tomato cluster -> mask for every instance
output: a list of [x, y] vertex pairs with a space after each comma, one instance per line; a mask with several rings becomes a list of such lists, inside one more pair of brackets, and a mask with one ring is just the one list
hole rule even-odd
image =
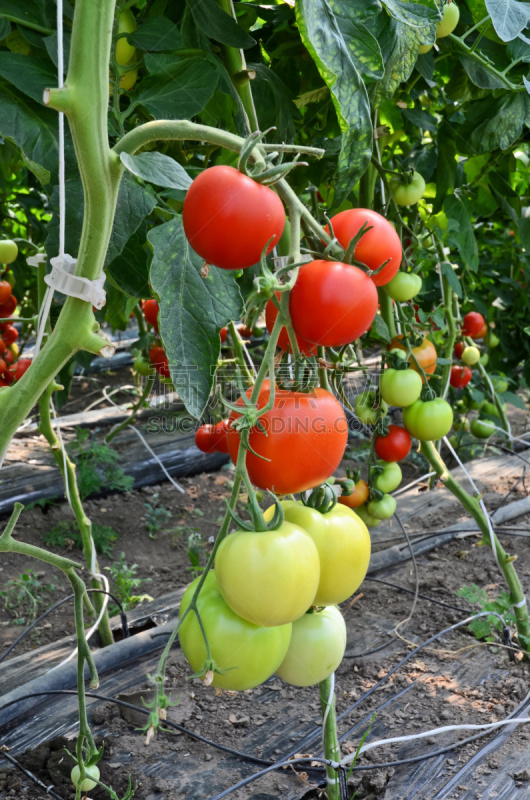
[[[23, 376], [31, 364], [31, 359], [22, 358], [17, 360], [19, 351], [17, 343], [18, 331], [14, 325], [4, 320], [12, 316], [17, 308], [18, 302], [12, 291], [12, 283], [7, 280], [0, 280], [0, 387], [8, 386], [17, 381]], [[7, 263], [14, 261], [18, 253], [18, 249], [16, 243], [9, 240], [2, 240], [0, 244], [0, 262]]]
[[[324, 513], [297, 501], [282, 501], [284, 520], [276, 529], [261, 531], [236, 530], [222, 541], [216, 555], [214, 572], [209, 573], [197, 601], [198, 608], [216, 668], [212, 684], [222, 688], [242, 690], [257, 686], [275, 673], [291, 685], [308, 686], [321, 682], [333, 672], [341, 662], [346, 645], [346, 630], [343, 618], [336, 605], [350, 597], [363, 581], [368, 567], [371, 545], [367, 528], [351, 509], [338, 505]], [[199, 673], [205, 661], [206, 651], [201, 630], [194, 614], [190, 613], [184, 620], [179, 632], [182, 649], [192, 668]], [[188, 607], [199, 578], [185, 592], [181, 605], [181, 617]], [[272, 520], [275, 508], [271, 507], [264, 514], [268, 523]]]
[[207, 424], [200, 426], [195, 435], [195, 442], [198, 449], [206, 453], [211, 453], [215, 452], [228, 453], [227, 431], [230, 419], [226, 417], [215, 425]]

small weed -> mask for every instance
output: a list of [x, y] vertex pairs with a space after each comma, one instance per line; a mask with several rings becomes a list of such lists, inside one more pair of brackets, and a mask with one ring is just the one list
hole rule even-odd
[[152, 495], [152, 502], [147, 502], [143, 504], [146, 509], [145, 520], [147, 530], [150, 538], [155, 539], [158, 532], [162, 529], [162, 525], [170, 520], [172, 515], [170, 511], [163, 506], [158, 506], [159, 498], [158, 492]]
[[100, 491], [103, 486], [106, 490], [125, 491], [132, 489], [134, 482], [133, 476], [127, 476], [119, 463], [121, 459], [120, 454], [106, 444], [96, 442], [87, 429], [76, 428], [76, 440], [66, 446], [76, 465], [77, 471], [77, 481], [81, 498], [85, 499], [89, 495]]
[[[514, 625], [516, 621], [515, 615], [513, 613], [513, 604], [509, 592], [502, 591], [497, 598], [489, 598], [486, 591], [474, 584], [470, 586], [465, 586], [458, 590], [457, 595], [465, 599], [472, 605], [478, 605], [481, 611], [491, 611], [501, 615], [507, 626]], [[493, 629], [502, 631], [503, 626], [499, 618], [495, 616], [477, 618], [469, 624], [469, 629], [479, 640], [494, 641]]]
[[[138, 595], [133, 594], [133, 591], [139, 588], [142, 583], [151, 581], [150, 578], [142, 579], [136, 576], [138, 569], [137, 563], [129, 567], [125, 562], [125, 556], [122, 551], [119, 561], [114, 564], [110, 567], [104, 567], [110, 574], [111, 579], [114, 584], [113, 591], [121, 602], [123, 606], [124, 610], [130, 610], [143, 601], [149, 601], [154, 598], [146, 594]], [[118, 613], [119, 609], [115, 606], [111, 606], [108, 611], [112, 614]]]
[[38, 573], [33, 570], [27, 570], [18, 577], [8, 581], [0, 587], [0, 596], [4, 602], [4, 607], [16, 617], [15, 624], [24, 625], [36, 618], [39, 606], [43, 602], [42, 592], [54, 592], [58, 585], [53, 583], [42, 583]]
[[200, 533], [197, 529], [191, 529], [187, 542], [187, 555], [191, 565], [188, 569], [191, 571], [194, 578], [198, 576], [204, 569], [205, 564], [207, 560], [206, 545]]
[[[51, 546], [58, 547], [62, 547], [68, 550], [75, 548], [82, 549], [83, 546], [81, 534], [74, 521], [61, 521], [47, 532], [44, 537], [44, 543]], [[92, 527], [92, 536], [96, 552], [101, 555], [112, 556], [112, 547], [119, 537], [117, 533], [109, 526], [94, 524]]]
[[49, 506], [53, 506], [57, 504], [57, 497], [53, 497], [49, 498], [42, 498], [32, 502], [25, 504], [25, 511], [29, 511], [36, 508], [36, 507], [40, 507], [42, 510], [46, 510]]

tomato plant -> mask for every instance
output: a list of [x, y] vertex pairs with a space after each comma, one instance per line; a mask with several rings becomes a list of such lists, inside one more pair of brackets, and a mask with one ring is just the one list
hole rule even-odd
[[80, 781], [80, 767], [76, 764], [71, 771], [71, 780], [74, 786], [80, 788], [82, 792], [88, 792], [96, 786], [100, 776], [100, 771], [97, 765], [85, 766], [85, 772], [87, 776], [83, 781]]
[[466, 314], [463, 319], [462, 328], [462, 332], [464, 336], [468, 336], [472, 338], [481, 338], [482, 331], [484, 330], [485, 322], [483, 316], [478, 312], [473, 311]]
[[425, 181], [422, 175], [415, 171], [411, 177], [410, 182], [396, 177], [390, 181], [390, 186], [394, 200], [398, 205], [409, 206], [416, 204], [423, 197], [425, 190]]
[[0, 240], [0, 264], [5, 264], [5, 265], [13, 263], [16, 259], [18, 254], [18, 248], [17, 243], [9, 239]]
[[386, 494], [394, 491], [400, 484], [402, 480], [402, 471], [397, 462], [386, 462], [381, 459], [378, 463], [378, 467], [382, 467], [382, 471], [374, 469], [375, 474], [374, 483], [375, 488]]
[[368, 514], [376, 519], [382, 520], [389, 519], [395, 513], [397, 502], [391, 495], [386, 494], [380, 499], [375, 499], [369, 502], [367, 506]]

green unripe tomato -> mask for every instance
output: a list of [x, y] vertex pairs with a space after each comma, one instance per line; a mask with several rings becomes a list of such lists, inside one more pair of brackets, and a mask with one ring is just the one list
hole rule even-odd
[[346, 646], [347, 637], [344, 619], [337, 606], [328, 606], [317, 612], [309, 612], [293, 623], [291, 639], [285, 659], [275, 673], [286, 682], [295, 686], [311, 686], [319, 683], [331, 675], [341, 663]]
[[449, 403], [441, 398], [435, 398], [434, 400], [426, 401], [418, 400], [403, 411], [403, 420], [406, 430], [415, 438], [421, 441], [436, 441], [447, 435], [453, 424], [453, 412]]
[[355, 509], [355, 513], [358, 515], [368, 528], [377, 527], [382, 521], [370, 515], [367, 509], [367, 505], [364, 504]]
[[[85, 766], [85, 772], [88, 777], [83, 780], [80, 787], [81, 791], [85, 792], [89, 791], [95, 787], [100, 777], [100, 771], [97, 765]], [[80, 767], [76, 764], [71, 771], [71, 779], [74, 786], [76, 789], [78, 787], [80, 776]]]
[[453, 429], [456, 431], [462, 431], [467, 432], [470, 428], [470, 424], [469, 420], [465, 417], [456, 417], [453, 422]]
[[449, 438], [449, 442], [454, 449], [458, 448], [459, 442], [459, 437], [456, 435], [451, 435]]
[[478, 362], [484, 366], [488, 366], [487, 365], [489, 361], [489, 356], [487, 353], [483, 353]]
[[4, 278], [10, 285], [12, 289], [14, 288], [15, 284], [15, 278], [14, 274], [12, 270], [8, 270], [4, 277]]
[[357, 396], [355, 403], [355, 412], [358, 418], [366, 425], [375, 425], [379, 416], [385, 416], [388, 411], [388, 404], [383, 400], [381, 400], [381, 409], [374, 407], [375, 397], [375, 391], [365, 391]]
[[493, 386], [496, 392], [502, 394], [508, 390], [508, 382], [506, 378], [499, 376], [493, 376], [490, 378]]
[[476, 363], [480, 361], [480, 351], [477, 347], [473, 346], [469, 346], [464, 349], [462, 356], [462, 360], [466, 365], [471, 366], [475, 365]]
[[469, 405], [470, 410], [476, 411], [480, 411], [484, 402], [484, 401], [479, 402], [472, 399]]
[[406, 407], [413, 404], [419, 398], [422, 388], [422, 379], [420, 375], [412, 369], [398, 370], [387, 368], [380, 379], [380, 392], [383, 399], [390, 406]]
[[419, 55], [424, 54], [428, 52], [432, 49], [433, 45], [434, 44], [426, 44], [424, 45], [420, 45], [419, 48]]
[[462, 395], [464, 396], [458, 400], [455, 404], [455, 410], [459, 412], [464, 412], [469, 409], [470, 405], [469, 399], [466, 395]]
[[375, 488], [386, 494], [395, 490], [400, 484], [402, 480], [402, 472], [398, 462], [385, 462], [380, 459], [377, 463], [384, 467], [383, 472], [378, 474], [374, 481]]
[[134, 360], [133, 366], [134, 371], [140, 375], [147, 376], [151, 374], [152, 370], [152, 365], [145, 359], [141, 355]]
[[481, 405], [481, 409], [479, 410], [483, 413], [500, 418], [500, 414], [496, 406], [493, 402], [489, 401], [484, 401]]
[[403, 183], [397, 178], [390, 180], [390, 187], [394, 200], [398, 205], [407, 206], [414, 205], [423, 197], [425, 190], [425, 181], [420, 173], [414, 171], [412, 181], [408, 184]]
[[399, 302], [404, 302], [410, 300], [421, 291], [422, 284], [422, 280], [417, 274], [398, 271], [392, 280], [384, 286], [386, 293], [393, 299]]
[[[127, 42], [127, 38], [123, 37], [116, 42], [116, 61], [122, 66], [127, 65], [135, 54], [135, 48]], [[136, 22], [131, 9], [127, 9], [119, 15], [118, 29], [118, 33], [132, 33], [136, 28]]]
[[492, 436], [495, 432], [494, 423], [476, 418], [471, 423], [470, 430], [472, 435], [478, 438], [484, 439]]
[[7, 240], [0, 240], [0, 263], [5, 264], [9, 264], [15, 261], [17, 257], [18, 253], [18, 246], [14, 241], [6, 239]]
[[401, 359], [402, 360], [406, 360], [408, 356], [407, 355], [407, 351], [399, 348], [392, 348], [389, 352], [389, 354], [391, 354]]
[[489, 328], [487, 333], [484, 339], [485, 344], [491, 348], [494, 348], [498, 346], [500, 342], [500, 340], [490, 328]]
[[397, 502], [394, 497], [386, 493], [381, 500], [373, 500], [369, 502], [367, 508], [368, 514], [376, 519], [384, 520], [390, 518], [395, 513]]
[[455, 2], [450, 2], [444, 6], [442, 18], [437, 24], [436, 29], [436, 38], [438, 39], [446, 37], [453, 32], [459, 22], [460, 14], [459, 9]]

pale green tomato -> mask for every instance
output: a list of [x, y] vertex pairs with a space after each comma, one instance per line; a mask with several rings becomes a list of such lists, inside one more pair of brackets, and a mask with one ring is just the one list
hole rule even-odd
[[407, 206], [414, 205], [423, 197], [425, 190], [425, 181], [420, 173], [414, 171], [411, 182], [407, 184], [396, 178], [390, 180], [390, 187], [394, 200], [398, 205]]
[[494, 434], [495, 430], [494, 423], [487, 420], [483, 420], [476, 418], [471, 423], [470, 430], [472, 435], [478, 438], [488, 438]]
[[5, 239], [7, 240], [0, 240], [0, 263], [5, 264], [9, 264], [15, 261], [17, 257], [18, 253], [18, 247], [15, 241]]
[[496, 406], [493, 402], [489, 401], [484, 401], [481, 405], [481, 413], [483, 413], [500, 418], [500, 414]]
[[386, 493], [381, 500], [373, 500], [368, 503], [367, 510], [368, 512], [373, 518], [382, 520], [389, 519], [395, 512], [397, 503], [394, 497]]
[[487, 353], [483, 353], [479, 361], [483, 366], [487, 366], [487, 365], [489, 361], [489, 356]]
[[[219, 688], [240, 691], [256, 687], [269, 678], [284, 660], [291, 637], [291, 624], [271, 628], [257, 626], [243, 619], [230, 609], [222, 597], [213, 570], [207, 576], [197, 600], [197, 606], [210, 648], [212, 658], [221, 673], [214, 673], [212, 685]], [[199, 674], [203, 671], [207, 655], [204, 640], [195, 614], [192, 610], [183, 621], [178, 634], [182, 650], [194, 673]], [[190, 603], [199, 581], [200, 577], [189, 585], [182, 598], [179, 615], [183, 615]]]
[[292, 624], [292, 635], [286, 657], [275, 673], [287, 683], [296, 686], [309, 686], [316, 685], [330, 676], [340, 665], [346, 648], [347, 636], [345, 623], [342, 614], [336, 606], [329, 606], [317, 612], [308, 612]]
[[489, 328], [487, 333], [484, 339], [485, 344], [489, 346], [490, 348], [494, 348], [498, 346], [500, 342], [500, 340], [490, 328]]
[[[371, 551], [371, 540], [366, 526], [355, 511], [340, 503], [327, 513], [323, 514], [296, 501], [281, 501], [285, 516], [285, 520], [305, 530], [316, 545], [320, 561], [320, 578], [313, 605], [318, 606], [333, 605], [342, 602], [351, 596], [361, 584], [367, 572]], [[275, 507], [270, 507], [265, 513], [266, 522], [272, 519]]]
[[221, 543], [215, 559], [215, 571], [218, 584], [225, 601], [236, 614], [257, 625], [271, 627], [291, 622], [303, 615], [313, 603], [320, 582], [320, 562], [317, 548], [310, 535], [301, 527], [286, 521], [277, 530], [261, 532], [251, 532], [240, 530], [228, 535]]
[[[127, 38], [123, 37], [116, 42], [116, 61], [122, 66], [129, 64], [135, 54], [135, 48], [127, 42]], [[118, 33], [132, 33], [136, 28], [136, 22], [133, 14], [130, 9], [127, 9], [119, 15], [118, 29]]]
[[400, 484], [402, 480], [402, 472], [398, 462], [385, 462], [379, 459], [378, 464], [384, 467], [383, 472], [378, 474], [374, 481], [375, 488], [384, 493], [389, 493], [395, 490]]
[[367, 509], [367, 505], [365, 504], [356, 509], [356, 514], [358, 515], [368, 528], [377, 527], [382, 521], [370, 515]]
[[459, 9], [455, 2], [450, 2], [444, 6], [443, 10], [442, 19], [437, 23], [436, 38], [438, 39], [446, 37], [453, 32], [459, 22], [460, 14]]
[[433, 400], [427, 401], [418, 400], [403, 411], [403, 420], [406, 430], [415, 438], [421, 441], [436, 441], [447, 435], [452, 426], [453, 420], [453, 411], [448, 402], [438, 397]]
[[471, 366], [475, 365], [476, 363], [480, 361], [480, 351], [477, 347], [473, 346], [467, 346], [463, 351], [462, 356], [462, 360], [466, 365]]
[[384, 286], [386, 293], [393, 299], [399, 302], [404, 302], [410, 300], [420, 292], [422, 287], [422, 278], [417, 274], [398, 271], [392, 280]]
[[383, 400], [390, 406], [406, 407], [413, 404], [419, 397], [422, 389], [422, 378], [417, 372], [411, 369], [397, 370], [388, 367], [380, 378], [380, 390]]
[[506, 378], [499, 376], [491, 376], [491, 382], [496, 392], [502, 394], [508, 390], [508, 381]]
[[151, 374], [152, 370], [152, 366], [146, 359], [140, 356], [134, 360], [133, 367], [134, 371], [143, 376], [147, 376]]
[[[97, 765], [94, 765], [85, 767], [85, 772], [88, 777], [83, 780], [80, 787], [82, 792], [86, 792], [89, 791], [95, 787], [100, 777], [100, 771]], [[80, 776], [80, 767], [76, 764], [71, 771], [71, 779], [74, 787], [78, 787]]]
[[420, 45], [419, 48], [419, 54], [424, 54], [428, 52], [432, 49], [433, 45], [434, 44], [427, 44], [425, 45]]
[[388, 404], [382, 400], [381, 403], [381, 415], [379, 412], [379, 408], [374, 407], [375, 399], [375, 391], [365, 391], [357, 396], [355, 402], [355, 412], [358, 418], [366, 425], [375, 425], [379, 416], [385, 416], [388, 411]]

